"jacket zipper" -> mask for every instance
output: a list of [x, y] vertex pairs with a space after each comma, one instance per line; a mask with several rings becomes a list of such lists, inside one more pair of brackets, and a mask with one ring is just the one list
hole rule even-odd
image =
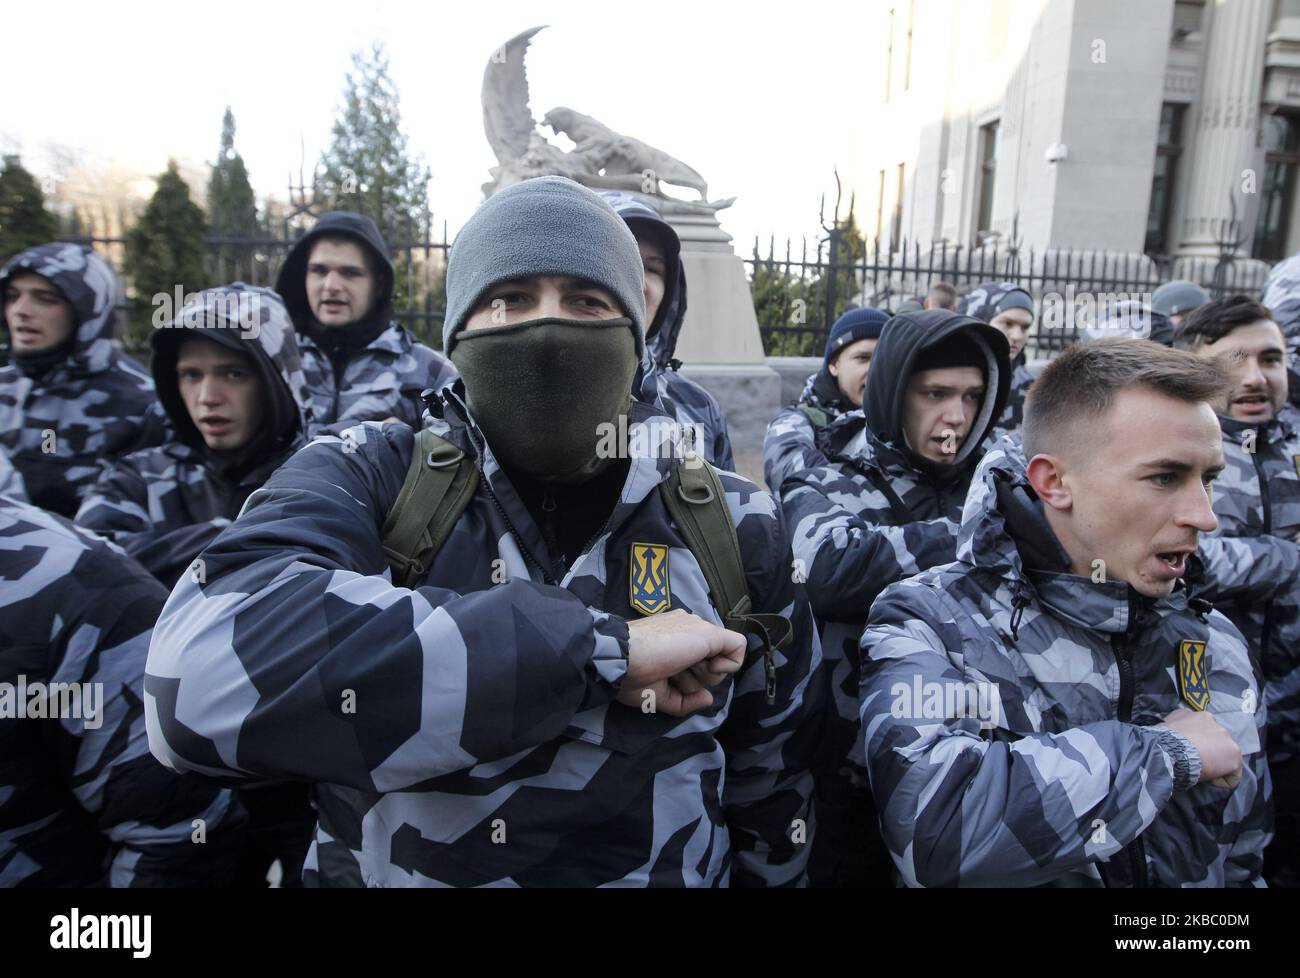
[[[1113, 635], [1111, 640], [1120, 676], [1120, 689], [1118, 707], [1118, 719], [1122, 722], [1131, 723], [1135, 681], [1128, 645], [1128, 633], [1135, 625], [1133, 601], [1129, 600], [1129, 619], [1125, 632]], [[1134, 888], [1148, 887], [1149, 883], [1146, 864], [1144, 839], [1140, 836], [1125, 849], [1131, 865]]]

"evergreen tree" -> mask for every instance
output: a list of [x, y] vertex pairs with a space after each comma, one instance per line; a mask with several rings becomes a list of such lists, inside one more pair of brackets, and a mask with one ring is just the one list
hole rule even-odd
[[220, 235], [246, 235], [255, 233], [258, 225], [255, 198], [242, 157], [234, 147], [235, 121], [231, 109], [227, 106], [223, 118], [219, 156], [213, 165], [208, 190], [208, 211], [213, 232]]
[[160, 308], [155, 296], [169, 296], [161, 307], [177, 313], [175, 297], [178, 288], [182, 295], [196, 293], [212, 284], [205, 264], [207, 224], [203, 211], [191, 200], [189, 188], [179, 174], [175, 161], [171, 159], [165, 172], [159, 177], [156, 190], [140, 218], [126, 235], [125, 268], [131, 282], [131, 323], [123, 342], [132, 350], [145, 347], [155, 310]]
[[[223, 118], [220, 149], [216, 161], [212, 164], [207, 200], [212, 232], [220, 238], [247, 238], [258, 234], [259, 224], [255, 199], [244, 162], [234, 147], [235, 121], [231, 109], [227, 106]], [[255, 260], [254, 249], [248, 244], [234, 242], [220, 245], [216, 263], [216, 277], [224, 281], [239, 279], [257, 281], [263, 277], [253, 267]]]
[[0, 168], [0, 265], [17, 253], [27, 248], [54, 240], [58, 231], [56, 219], [45, 207], [42, 191], [31, 173], [24, 168], [17, 155], [6, 155]]
[[312, 189], [316, 213], [337, 209], [354, 210], [374, 218], [389, 238], [404, 238], [409, 224], [420, 230], [427, 224], [427, 195], [431, 175], [421, 156], [409, 154], [406, 135], [402, 132], [398, 91], [388, 73], [388, 61], [382, 44], [377, 41], [369, 52], [357, 51], [352, 54], [352, 70], [347, 75], [341, 108], [333, 126], [330, 143], [321, 158]]

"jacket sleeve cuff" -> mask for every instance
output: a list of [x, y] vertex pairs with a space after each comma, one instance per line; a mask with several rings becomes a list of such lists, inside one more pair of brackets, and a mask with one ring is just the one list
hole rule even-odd
[[1173, 765], [1175, 791], [1189, 790], [1200, 782], [1202, 764], [1199, 752], [1189, 739], [1163, 724], [1158, 724], [1148, 728], [1158, 733], [1157, 745], [1170, 759]]
[[628, 668], [630, 640], [628, 625], [624, 619], [593, 608], [587, 608], [593, 619], [593, 625], [596, 641], [589, 667], [594, 671], [598, 686], [602, 688], [610, 700], [618, 693]]

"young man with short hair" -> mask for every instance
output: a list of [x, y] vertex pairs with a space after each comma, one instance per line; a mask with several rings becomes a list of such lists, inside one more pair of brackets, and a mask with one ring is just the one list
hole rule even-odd
[[1268, 828], [1269, 779], [1263, 750], [1265, 714], [1240, 631], [1183, 584], [1200, 536], [1216, 528], [1209, 487], [1225, 466], [1213, 403], [1227, 384], [1213, 363], [1144, 340], [1076, 344], [1056, 358], [1037, 379], [1027, 402], [1022, 453], [1006, 439], [984, 457], [966, 500], [956, 561], [889, 587], [874, 603], [862, 641], [861, 734], [854, 760], [868, 770], [885, 840], [904, 881], [911, 886], [1258, 886]]
[[958, 298], [955, 286], [945, 281], [941, 281], [932, 284], [928, 291], [923, 304], [925, 309], [940, 309], [950, 311], [956, 311]]

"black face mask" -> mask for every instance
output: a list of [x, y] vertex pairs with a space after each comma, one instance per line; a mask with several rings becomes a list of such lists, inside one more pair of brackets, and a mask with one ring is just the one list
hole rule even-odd
[[540, 482], [571, 484], [583, 483], [605, 468], [613, 459], [601, 457], [600, 444], [610, 444], [607, 425], [617, 426], [619, 416], [630, 410], [632, 381], [637, 367], [636, 338], [631, 319], [581, 320], [548, 318], [461, 332], [449, 356], [463, 378], [469, 409], [500, 463]]

